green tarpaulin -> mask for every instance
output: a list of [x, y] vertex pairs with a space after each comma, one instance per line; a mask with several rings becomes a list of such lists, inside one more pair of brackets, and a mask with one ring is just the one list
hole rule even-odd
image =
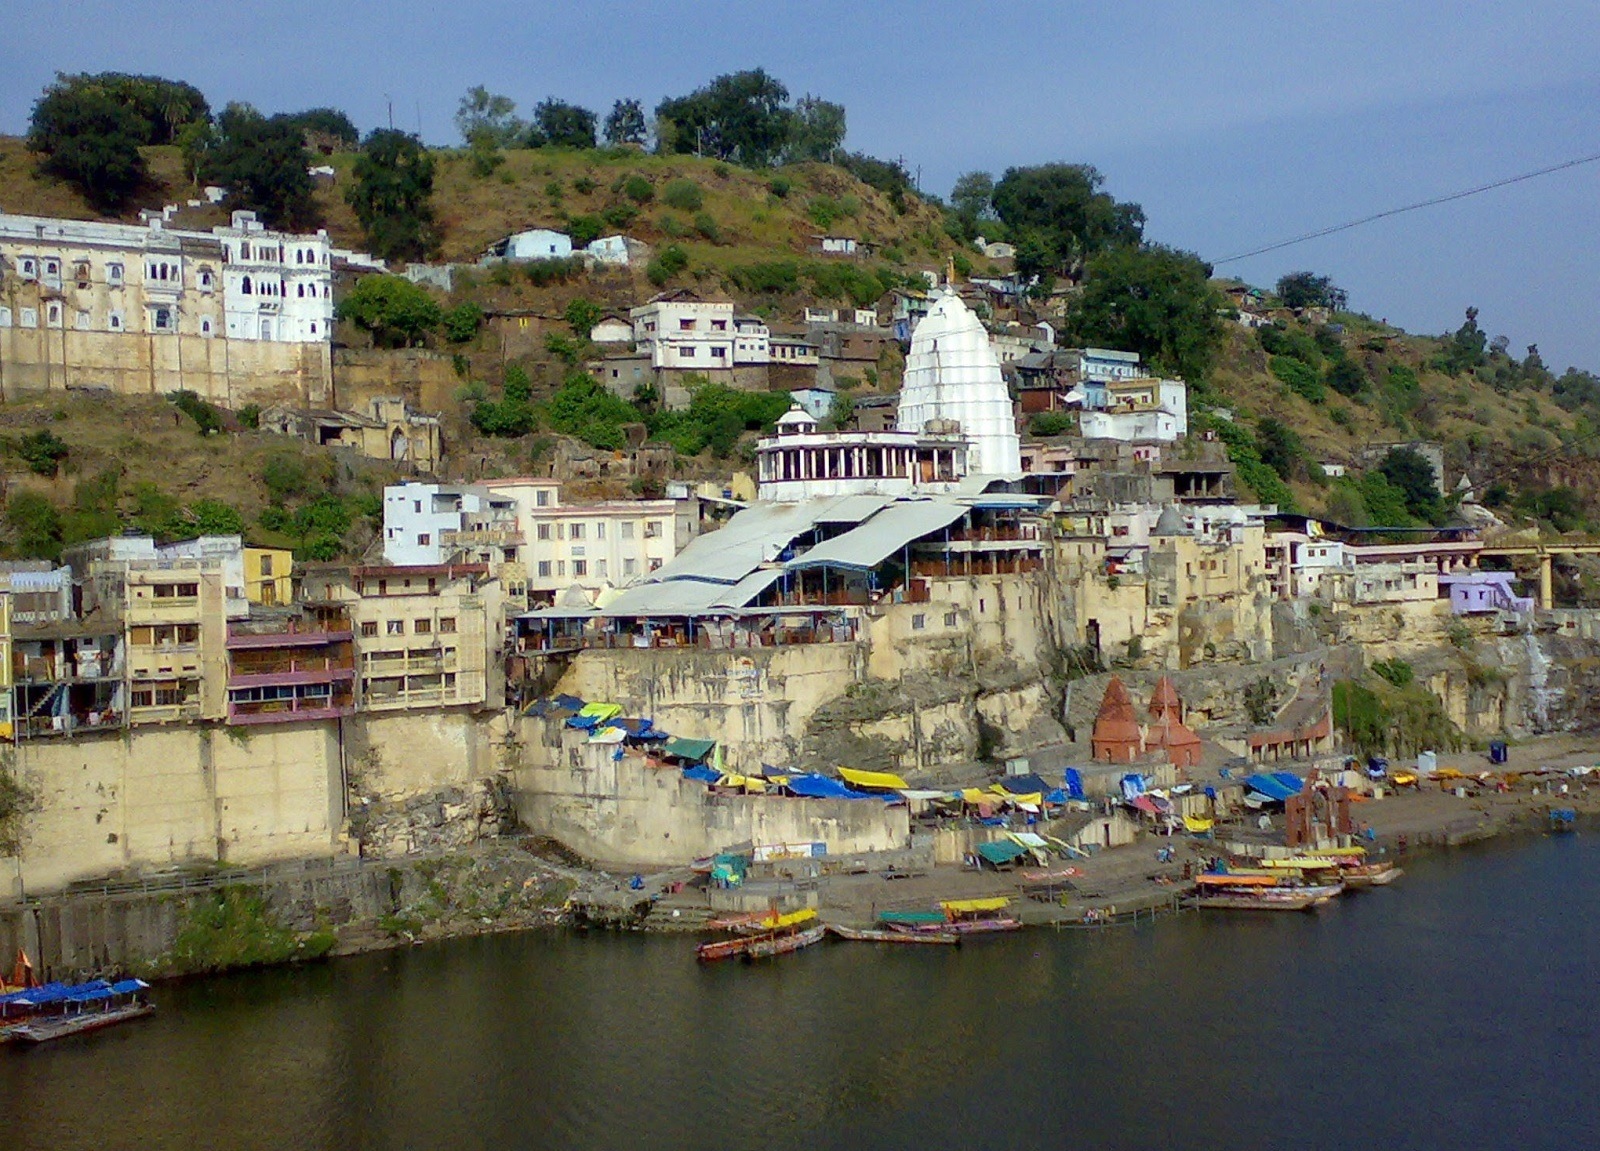
[[661, 748], [664, 754], [676, 757], [693, 762], [703, 762], [716, 745], [716, 741], [712, 740], [681, 738], [675, 737], [668, 740]]
[[976, 852], [986, 861], [997, 866], [1012, 862], [1028, 853], [1027, 849], [1015, 842], [1003, 841], [994, 841], [977, 845]]

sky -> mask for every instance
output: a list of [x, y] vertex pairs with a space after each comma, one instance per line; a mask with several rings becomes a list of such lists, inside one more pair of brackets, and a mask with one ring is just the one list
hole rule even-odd
[[1348, 290], [1353, 307], [1419, 333], [1453, 331], [1470, 304], [1490, 336], [1505, 334], [1516, 352], [1536, 342], [1547, 365], [1600, 370], [1596, 298], [1600, 282], [1600, 162], [1583, 166], [1237, 262], [1226, 257], [1391, 208], [1600, 152], [1600, 4], [1576, 1], [1346, 0], [1339, 4], [1137, 2], [1038, 3], [697, 0], [372, 2], [87, 0], [77, 5], [11, 0], [0, 50], [0, 133], [24, 133], [32, 104], [57, 71], [149, 72], [195, 83], [216, 107], [243, 99], [270, 113], [331, 104], [368, 129], [390, 122], [440, 145], [456, 142], [452, 119], [460, 96], [476, 83], [515, 98], [522, 112], [552, 94], [605, 113], [617, 98], [638, 98], [649, 108], [725, 72], [764, 66], [797, 96], [812, 93], [847, 106], [850, 149], [903, 160], [926, 190], [944, 196], [959, 173], [1054, 161], [1095, 164], [1115, 197], [1144, 205], [1148, 238], [1197, 252], [1224, 272], [1266, 287], [1287, 271], [1314, 270]]

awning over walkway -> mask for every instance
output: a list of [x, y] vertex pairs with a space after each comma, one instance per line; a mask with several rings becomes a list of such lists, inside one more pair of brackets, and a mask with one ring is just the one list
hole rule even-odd
[[855, 528], [821, 544], [786, 565], [791, 571], [825, 567], [869, 572], [886, 559], [921, 537], [947, 527], [968, 512], [967, 506], [930, 500], [918, 501], [905, 500], [891, 504]]

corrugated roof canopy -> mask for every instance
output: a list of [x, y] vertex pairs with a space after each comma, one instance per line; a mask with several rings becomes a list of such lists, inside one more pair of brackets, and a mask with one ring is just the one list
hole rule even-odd
[[967, 512], [965, 505], [925, 500], [896, 502], [885, 508], [857, 527], [819, 545], [786, 565], [791, 570], [827, 567], [864, 571], [870, 570], [916, 539], [947, 527]]

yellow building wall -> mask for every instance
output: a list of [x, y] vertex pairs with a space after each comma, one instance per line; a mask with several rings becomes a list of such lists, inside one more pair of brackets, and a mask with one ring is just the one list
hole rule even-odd
[[245, 547], [243, 551], [246, 597], [250, 602], [267, 606], [290, 604], [293, 600], [293, 585], [292, 580], [293, 552], [287, 549]]

